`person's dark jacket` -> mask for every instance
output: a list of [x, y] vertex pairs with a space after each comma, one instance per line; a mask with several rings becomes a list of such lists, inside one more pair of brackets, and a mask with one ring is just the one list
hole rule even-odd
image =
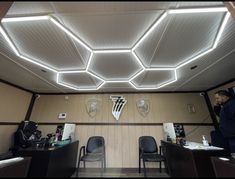
[[222, 133], [224, 137], [235, 137], [235, 99], [233, 98], [231, 98], [221, 106], [214, 106], [214, 110], [217, 116], [218, 115], [220, 118], [220, 128]]

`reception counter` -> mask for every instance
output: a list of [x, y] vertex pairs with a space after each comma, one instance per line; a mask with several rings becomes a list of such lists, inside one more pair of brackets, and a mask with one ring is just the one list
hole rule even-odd
[[166, 157], [166, 162], [168, 174], [172, 177], [215, 177], [215, 173], [213, 167], [210, 157], [215, 156], [227, 156], [230, 154], [229, 153], [221, 148], [208, 146], [209, 147], [206, 147], [200, 144], [196, 145], [198, 143], [191, 143], [191, 145], [185, 146], [186, 147], [180, 145], [165, 141], [161, 140], [162, 151], [163, 155]]
[[20, 149], [17, 154], [19, 156], [25, 157], [26, 156], [31, 157], [31, 162], [28, 173], [27, 177], [69, 177], [75, 172], [76, 166], [77, 155], [79, 142], [75, 141], [70, 143], [63, 146], [59, 146], [50, 148], [32, 148]]
[[227, 158], [221, 157], [211, 157], [212, 162], [216, 176], [217, 177], [235, 177], [235, 158], [231, 157], [225, 157]]

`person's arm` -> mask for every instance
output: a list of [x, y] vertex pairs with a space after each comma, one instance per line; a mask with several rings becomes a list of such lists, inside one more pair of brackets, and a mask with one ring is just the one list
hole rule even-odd
[[214, 105], [214, 111], [217, 116], [221, 116], [218, 114], [220, 114], [221, 106], [219, 105]]
[[231, 102], [228, 109], [229, 109], [228, 112], [228, 116], [230, 120], [235, 120], [235, 100], [231, 101]]

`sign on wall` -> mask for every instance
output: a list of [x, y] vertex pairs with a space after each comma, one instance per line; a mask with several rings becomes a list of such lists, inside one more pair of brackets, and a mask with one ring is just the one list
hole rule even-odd
[[137, 100], [136, 101], [136, 105], [139, 113], [144, 117], [146, 117], [148, 115], [150, 108], [150, 103], [148, 99], [145, 99], [141, 98]]
[[94, 98], [90, 99], [89, 98], [86, 102], [86, 110], [88, 114], [91, 118], [95, 117], [100, 107], [100, 105], [101, 105], [99, 100]]
[[127, 101], [125, 98], [125, 97], [118, 95], [111, 95], [110, 98], [111, 98], [113, 102], [112, 113], [115, 119], [118, 120], [119, 120], [120, 115], [122, 111], [122, 110], [124, 107]]

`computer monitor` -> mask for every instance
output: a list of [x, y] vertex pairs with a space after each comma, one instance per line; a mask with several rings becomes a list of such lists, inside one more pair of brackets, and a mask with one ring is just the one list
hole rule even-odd
[[171, 139], [172, 141], [172, 139], [175, 140], [176, 139], [176, 135], [173, 123], [163, 123], [163, 129], [165, 141], [166, 140], [168, 135]]
[[74, 140], [75, 134], [76, 124], [71, 124], [65, 123], [64, 125], [62, 137], [62, 140], [66, 140], [70, 138], [71, 138], [72, 142]]
[[174, 126], [176, 137], [183, 138], [185, 137], [185, 133], [184, 128], [182, 124], [174, 124]]

